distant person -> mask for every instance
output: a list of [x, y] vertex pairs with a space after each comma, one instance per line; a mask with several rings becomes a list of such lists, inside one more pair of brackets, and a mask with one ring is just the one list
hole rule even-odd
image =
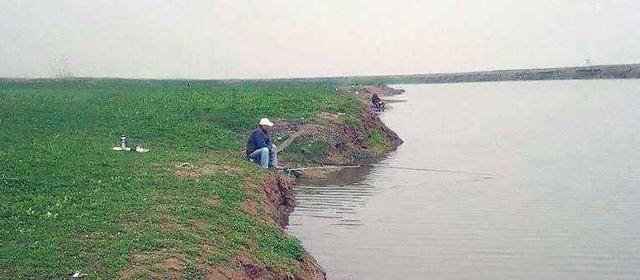
[[277, 167], [277, 153], [276, 146], [272, 144], [267, 132], [268, 128], [274, 125], [268, 118], [262, 118], [256, 128], [249, 137], [246, 148], [246, 156], [253, 161], [260, 164], [262, 168]]
[[384, 108], [384, 103], [376, 93], [374, 93], [371, 98], [371, 101], [374, 107], [380, 109], [380, 108]]

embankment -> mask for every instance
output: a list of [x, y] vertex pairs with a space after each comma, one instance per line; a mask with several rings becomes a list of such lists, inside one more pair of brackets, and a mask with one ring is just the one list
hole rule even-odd
[[491, 70], [487, 71], [419, 74], [393, 75], [356, 76], [336, 77], [306, 78], [273, 79], [255, 80], [221, 80], [218, 82], [235, 83], [262, 83], [266, 82], [311, 83], [354, 84], [423, 84], [446, 83], [486, 82], [495, 81], [517, 81], [540, 80], [605, 79], [636, 79], [640, 78], [640, 64], [630, 64], [600, 65], [574, 67], [561, 67], [530, 69]]
[[[382, 76], [375, 80], [385, 83], [402, 84], [421, 84], [454, 83], [480, 82], [503, 81], [525, 81], [548, 80], [575, 80], [598, 79], [636, 79], [640, 78], [640, 64], [629, 64], [625, 65], [599, 65], [578, 67], [547, 68], [483, 71], [455, 73], [422, 74], [414, 75], [388, 76]], [[370, 79], [375, 77], [367, 77]]]
[[[282, 164], [288, 168], [308, 168], [305, 172], [306, 176], [316, 177], [336, 170], [336, 167], [361, 164], [369, 160], [383, 155], [394, 149], [403, 142], [395, 132], [388, 128], [378, 117], [379, 112], [369, 106], [368, 94], [355, 94], [356, 91], [363, 92], [368, 89], [344, 87], [341, 93], [355, 96], [362, 106], [361, 111], [358, 115], [334, 114], [326, 112], [318, 112], [309, 120], [278, 120], [273, 131], [273, 136], [281, 141], [279, 147]], [[380, 87], [367, 86], [369, 90], [378, 90], [381, 96], [385, 96], [400, 93], [392, 89]], [[327, 168], [317, 168], [323, 166]]]
[[[340, 166], [357, 165], [383, 155], [395, 149], [402, 141], [397, 134], [387, 127], [380, 119], [377, 112], [369, 107], [366, 97], [355, 101], [361, 103], [361, 112], [357, 118], [344, 114], [334, 114], [326, 112], [319, 112], [309, 119], [277, 119], [271, 136], [278, 141], [281, 156], [280, 160], [287, 166], [311, 168], [303, 171], [303, 177], [323, 177], [340, 169]], [[290, 273], [257, 264], [248, 257], [235, 258], [225, 265], [213, 269], [209, 278], [274, 279], [325, 279], [325, 274], [322, 268], [308, 252], [302, 251], [295, 268]], [[270, 216], [261, 218], [277, 224], [279, 231], [283, 234], [296, 202], [291, 189], [296, 183], [297, 177], [290, 173], [275, 171], [264, 175], [260, 187], [261, 199], [259, 203], [247, 208], [265, 207]], [[375, 91], [382, 96], [394, 95], [401, 92], [390, 88], [378, 86], [366, 86], [366, 88], [346, 89], [340, 93], [355, 96], [354, 91]]]
[[[346, 91], [335, 92], [336, 83], [236, 83], [103, 79], [76, 79], [72, 80], [0, 80], [0, 137], [4, 145], [0, 146], [0, 197], [4, 207], [0, 207], [0, 279], [63, 279], [78, 271], [89, 279], [321, 279], [325, 276], [296, 238], [284, 233], [283, 229], [294, 203], [290, 190], [292, 182], [283, 175], [261, 169], [243, 159], [242, 152], [247, 133], [262, 116], [277, 120], [278, 126], [273, 136], [275, 144], [289, 143], [281, 154], [284, 163], [294, 167], [357, 163], [392, 150], [401, 141], [366, 107], [367, 99]], [[114, 152], [112, 148], [123, 133], [137, 145], [150, 149], [149, 154]]]

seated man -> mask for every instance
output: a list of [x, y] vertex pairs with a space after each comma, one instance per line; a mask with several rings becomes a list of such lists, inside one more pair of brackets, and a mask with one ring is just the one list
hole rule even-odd
[[272, 144], [267, 133], [267, 128], [274, 125], [271, 121], [266, 118], [262, 118], [259, 123], [258, 127], [254, 130], [247, 141], [246, 152], [247, 157], [255, 162], [259, 162], [262, 168], [277, 167], [277, 153], [276, 146]]
[[371, 101], [373, 105], [377, 108], [382, 108], [384, 107], [384, 103], [376, 93], [374, 93], [371, 98]]

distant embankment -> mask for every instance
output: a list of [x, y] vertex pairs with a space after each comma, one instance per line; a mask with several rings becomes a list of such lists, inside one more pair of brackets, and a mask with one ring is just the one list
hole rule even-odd
[[396, 84], [452, 83], [503, 81], [549, 80], [593, 79], [621, 79], [640, 78], [640, 64], [628, 64], [624, 65], [600, 65], [584, 67], [551, 68], [539, 69], [500, 70], [490, 71], [431, 74], [399, 75], [367, 76], [313, 78], [291, 79], [296, 81], [317, 82], [326, 81], [344, 83], [361, 83], [366, 84], [373, 83]]
[[[451, 73], [425, 74], [399, 75], [355, 76], [333, 77], [299, 78], [251, 79], [164, 79], [167, 83], [176, 82], [183, 82], [190, 87], [192, 83], [205, 84], [236, 84], [240, 83], [257, 84], [271, 83], [280, 84], [303, 83], [323, 83], [346, 84], [352, 83], [367, 84], [422, 84], [479, 82], [502, 81], [552, 80], [574, 80], [597, 79], [640, 79], [640, 64], [624, 64], [622, 65], [600, 65], [581, 67], [503, 70]], [[158, 79], [110, 78], [75, 77], [62, 80], [93, 80], [98, 79], [152, 81]], [[49, 81], [54, 81], [59, 79], [0, 78], [0, 83], [36, 80]]]

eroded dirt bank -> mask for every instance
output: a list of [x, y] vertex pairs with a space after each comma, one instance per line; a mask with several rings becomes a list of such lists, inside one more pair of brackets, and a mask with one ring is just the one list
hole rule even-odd
[[[293, 272], [287, 272], [269, 267], [260, 265], [247, 256], [240, 256], [223, 266], [211, 268], [206, 276], [207, 279], [280, 279], [284, 280], [305, 279], [313, 280], [326, 279], [324, 270], [319, 265], [316, 260], [305, 251], [298, 260], [297, 266]], [[289, 215], [292, 211], [295, 204], [295, 200], [291, 191], [291, 187], [296, 182], [291, 178], [273, 173], [264, 177], [260, 185], [261, 200], [256, 205], [246, 204], [241, 206], [247, 214], [256, 215], [267, 214], [260, 218], [276, 224], [282, 235], [284, 230], [288, 222]]]
[[370, 104], [370, 96], [375, 93], [382, 97], [400, 94], [404, 91], [382, 86], [346, 86], [335, 89], [340, 93], [351, 97], [362, 103], [362, 110], [357, 115], [337, 114], [319, 112], [311, 120], [293, 119], [281, 119], [276, 121], [276, 125], [271, 133], [279, 147], [281, 164], [286, 168], [301, 169], [304, 176], [311, 177], [322, 176], [326, 173], [334, 172], [342, 166], [349, 166], [358, 165], [381, 156], [396, 149], [402, 142], [399, 136], [382, 122], [379, 117], [380, 110], [373, 108]]
[[[332, 172], [339, 170], [339, 166], [356, 165], [384, 155], [396, 149], [402, 142], [399, 136], [382, 122], [379, 117], [379, 112], [370, 107], [368, 102], [369, 94], [374, 92], [381, 96], [387, 96], [400, 94], [404, 91], [394, 89], [384, 86], [345, 87], [341, 93], [353, 95], [358, 92], [360, 101], [366, 104], [359, 119], [348, 121], [343, 116], [320, 113], [312, 120], [308, 122], [280, 120], [273, 133], [280, 139], [283, 154], [282, 161], [289, 165], [295, 164], [313, 167], [333, 165], [338, 168], [313, 168], [303, 171], [303, 177], [323, 177]], [[283, 232], [288, 223], [289, 216], [295, 205], [295, 198], [292, 193], [291, 187], [297, 182], [294, 176], [274, 173], [262, 186], [263, 193], [274, 209], [274, 219]], [[253, 279], [326, 279], [325, 273], [316, 260], [305, 251], [300, 263], [299, 268], [294, 275], [286, 275], [280, 274], [276, 271], [262, 270], [253, 268], [245, 269], [246, 275]], [[297, 150], [287, 153], [287, 148], [292, 145]], [[314, 145], [324, 147], [323, 149], [313, 149]], [[300, 160], [300, 153], [305, 155], [304, 160]]]
[[[290, 168], [310, 168], [302, 171], [302, 176], [320, 178], [340, 169], [340, 166], [358, 165], [384, 155], [397, 147], [402, 141], [395, 132], [388, 128], [378, 117], [379, 112], [369, 106], [369, 97], [374, 91], [381, 97], [402, 93], [397, 90], [382, 86], [350, 86], [338, 89], [340, 94], [350, 96], [362, 104], [362, 109], [356, 116], [344, 114], [335, 114], [320, 112], [310, 119], [280, 119], [275, 121], [276, 125], [271, 133], [271, 137], [279, 148], [281, 164]], [[284, 234], [289, 220], [289, 215], [295, 207], [295, 199], [292, 189], [298, 178], [285, 170], [261, 171], [262, 175], [258, 182], [246, 182], [248, 192], [260, 196], [240, 202], [238, 206], [243, 213], [256, 219], [276, 226], [280, 234]], [[257, 260], [251, 251], [247, 251], [213, 266], [205, 260], [197, 261], [205, 279], [311, 279], [327, 279], [324, 270], [308, 252], [303, 249], [290, 269], [276, 268]], [[228, 172], [233, 175], [234, 169], [222, 166], [192, 165], [177, 165], [176, 175], [196, 180], [212, 172]], [[164, 265], [160, 270], [170, 279], [178, 279], [178, 275], [184, 275], [185, 265], [176, 257], [175, 262]], [[120, 274], [125, 278], [133, 278], [135, 271]], [[217, 201], [213, 198], [210, 204], [215, 205]]]
[[[323, 177], [340, 169], [340, 166], [357, 165], [395, 150], [402, 142], [398, 135], [384, 124], [378, 116], [379, 112], [369, 106], [370, 94], [376, 93], [381, 97], [403, 93], [402, 91], [383, 86], [370, 86], [352, 86], [339, 88], [340, 94], [346, 94], [354, 97], [363, 103], [362, 113], [355, 119], [343, 115], [320, 112], [312, 120], [277, 120], [272, 135], [281, 153], [281, 161], [287, 167], [313, 167], [302, 171], [304, 177]], [[258, 266], [248, 258], [238, 258], [234, 260], [236, 269], [232, 270], [216, 270], [209, 279], [326, 279], [325, 273], [315, 259], [305, 251], [300, 259], [296, 269], [293, 274]], [[260, 186], [264, 204], [270, 209], [264, 212], [271, 213], [270, 217], [283, 234], [296, 201], [291, 188], [296, 184], [296, 178], [285, 172], [274, 172], [265, 178]]]

